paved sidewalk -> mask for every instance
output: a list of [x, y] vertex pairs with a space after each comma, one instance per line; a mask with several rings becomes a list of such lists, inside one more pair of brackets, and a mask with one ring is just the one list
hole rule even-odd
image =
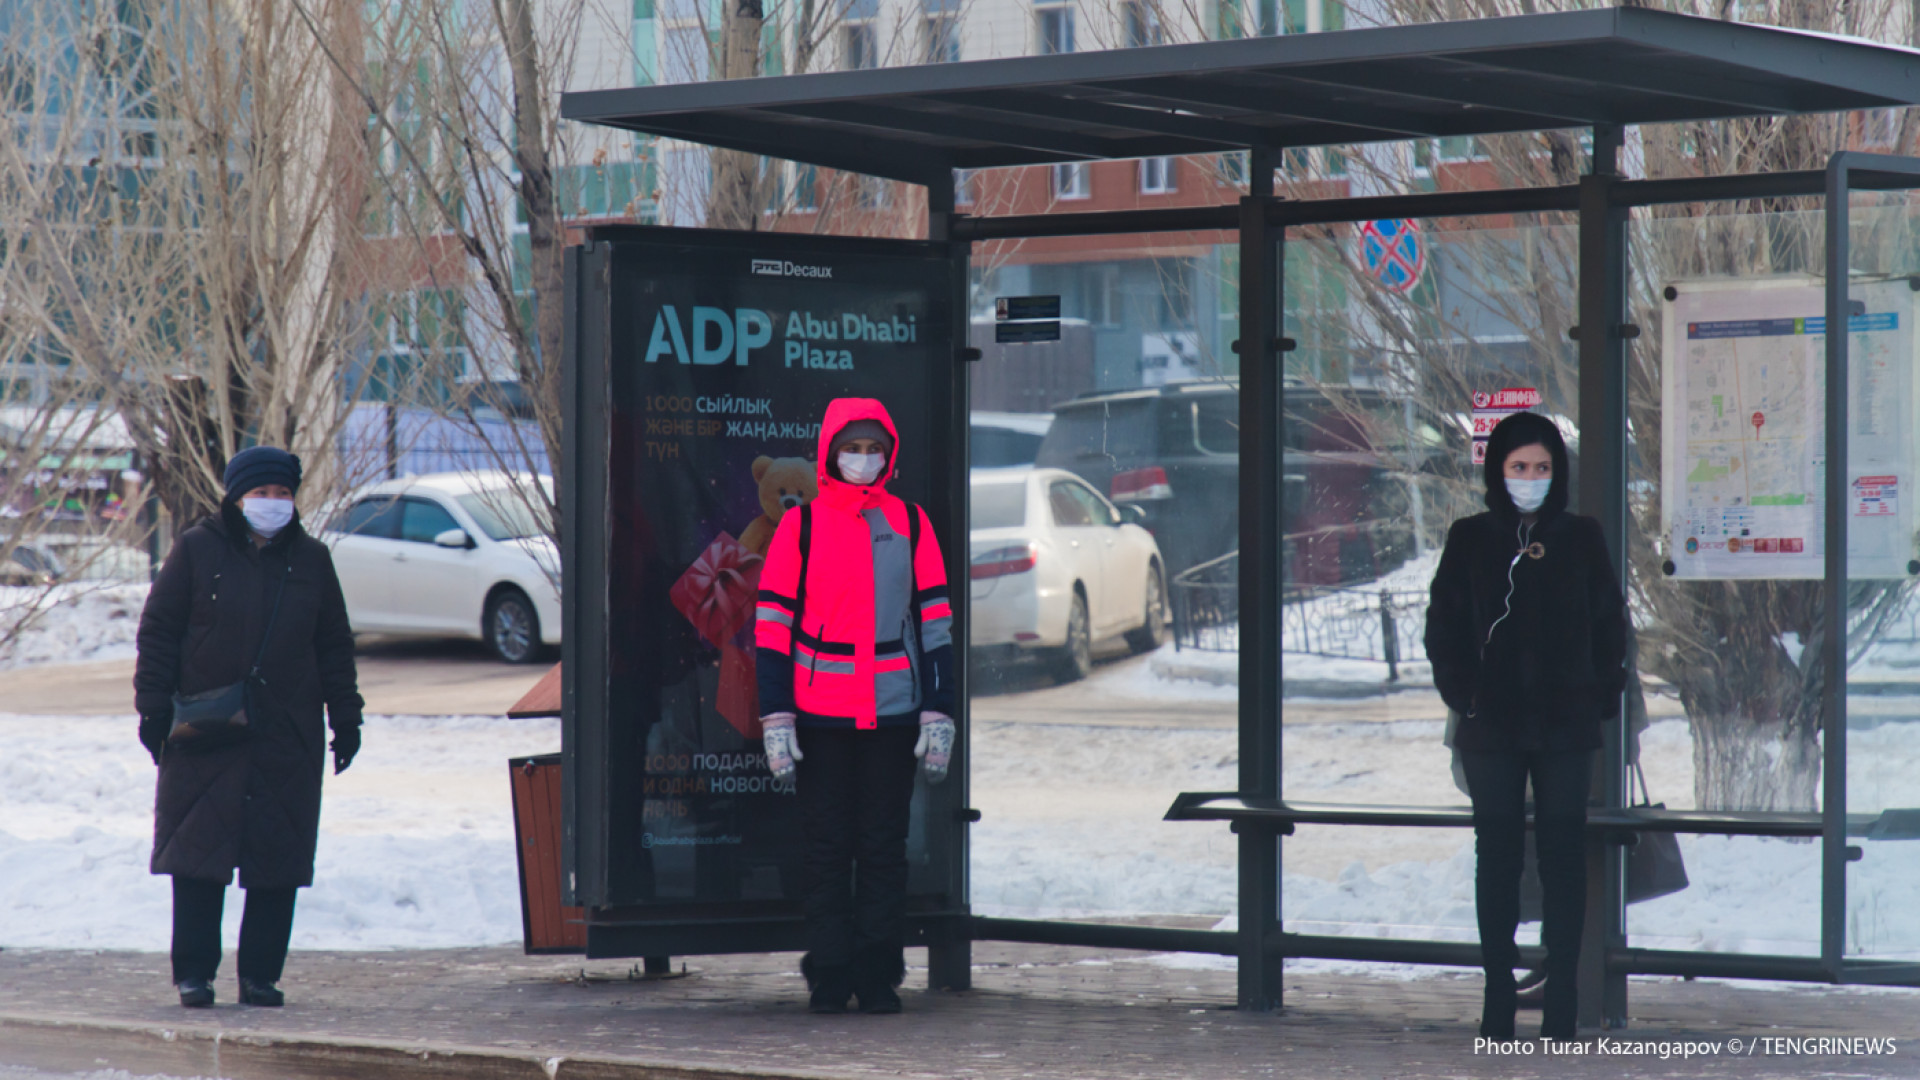
[[[183, 1011], [167, 985], [164, 955], [10, 950], [0, 953], [0, 1063], [73, 1071], [107, 1068], [224, 1077], [525, 1077], [529, 1080], [614, 1077], [1075, 1078], [1079, 1080], [1302, 1078], [1920, 1076], [1920, 993], [1636, 979], [1632, 987], [1633, 1025], [1608, 1041], [1699, 1040], [1724, 1044], [1711, 1056], [1475, 1056], [1473, 1043], [1480, 980], [1454, 971], [1407, 979], [1353, 974], [1290, 973], [1284, 1011], [1263, 1015], [1233, 1011], [1234, 973], [1126, 952], [983, 943], [976, 946], [976, 989], [965, 993], [925, 992], [923, 969], [910, 971], [903, 1017], [815, 1017], [806, 1012], [792, 954], [692, 958], [686, 977], [630, 981], [627, 962], [527, 957], [512, 949], [294, 954], [284, 985], [293, 1004], [280, 1011], [234, 1006], [230, 955], [215, 1010]], [[1895, 1056], [1733, 1054], [1724, 1040], [1762, 1037], [1889, 1036], [1897, 1040]]]

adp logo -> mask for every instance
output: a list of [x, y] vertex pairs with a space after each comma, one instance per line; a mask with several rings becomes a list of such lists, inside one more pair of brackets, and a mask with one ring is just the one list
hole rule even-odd
[[831, 279], [833, 275], [833, 268], [827, 266], [805, 265], [777, 259], [762, 259], [756, 258], [751, 261], [751, 273], [755, 275]]
[[669, 357], [681, 364], [716, 365], [731, 361], [740, 366], [747, 366], [750, 350], [770, 343], [773, 329], [771, 317], [763, 310], [742, 308], [730, 311], [716, 307], [696, 306], [691, 308], [691, 324], [685, 323], [674, 305], [663, 305], [656, 314], [644, 360], [650, 364]]

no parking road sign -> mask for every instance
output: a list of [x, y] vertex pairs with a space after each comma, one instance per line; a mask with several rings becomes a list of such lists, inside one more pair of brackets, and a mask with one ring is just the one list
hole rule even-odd
[[1363, 223], [1360, 234], [1360, 256], [1365, 272], [1389, 290], [1403, 294], [1409, 292], [1418, 285], [1423, 275], [1425, 262], [1424, 243], [1418, 223], [1413, 220], [1380, 220]]

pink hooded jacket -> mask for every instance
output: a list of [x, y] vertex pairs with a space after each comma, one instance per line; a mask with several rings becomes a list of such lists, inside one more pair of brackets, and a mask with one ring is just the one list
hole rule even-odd
[[[944, 559], [926, 513], [885, 491], [897, 463], [899, 435], [885, 407], [876, 399], [840, 398], [829, 404], [820, 432], [817, 468], [819, 495], [809, 505], [783, 514], [768, 550], [760, 580], [756, 615], [757, 677], [762, 715], [794, 711], [802, 725], [873, 728], [886, 724], [917, 723], [920, 710], [953, 712], [952, 622]], [[848, 425], [861, 420], [878, 420], [895, 443], [885, 471], [872, 485], [857, 486], [834, 477], [828, 467], [835, 439]], [[809, 534], [807, 554], [802, 558], [803, 521]], [[908, 552], [909, 538], [917, 531], [917, 544]]]

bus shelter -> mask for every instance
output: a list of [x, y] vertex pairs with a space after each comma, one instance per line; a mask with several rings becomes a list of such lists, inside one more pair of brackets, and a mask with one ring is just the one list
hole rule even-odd
[[[1619, 153], [1636, 125], [1908, 107], [1920, 101], [1920, 53], [1851, 39], [1622, 8], [964, 63], [567, 93], [563, 116], [685, 143], [923, 185], [928, 199], [925, 240], [883, 240], [611, 226], [568, 253], [565, 794], [567, 902], [587, 907], [587, 950], [596, 956], [798, 948], [793, 896], [778, 845], [779, 797], [713, 744], [751, 755], [751, 706], [726, 702], [738, 641], [718, 585], [704, 608], [689, 584], [748, 574], [749, 533], [715, 532], [727, 501], [701, 485], [725, 470], [776, 475], [811, 435], [780, 410], [828, 383], [838, 391], [902, 397], [918, 459], [932, 464], [906, 482], [949, 542], [950, 581], [968, 582], [970, 408], [995, 347], [1073, 320], [1080, 300], [1011, 296], [992, 340], [976, 324], [993, 289], [981, 250], [1018, 241], [1043, 246], [1066, 238], [1214, 237], [1223, 283], [1209, 295], [1230, 334], [1234, 426], [1235, 775], [1230, 790], [1186, 791], [1142, 831], [1233, 830], [1237, 929], [1193, 929], [1074, 920], [989, 918], [969, 910], [970, 737], [962, 737], [951, 780], [917, 794], [911, 940], [928, 946], [934, 986], [964, 988], [977, 939], [1237, 956], [1242, 1008], [1280, 1005], [1282, 963], [1292, 957], [1478, 966], [1472, 938], [1385, 929], [1319, 933], [1282, 895], [1287, 847], [1313, 836], [1428, 830], [1458, 846], [1471, 822], [1462, 800], [1292, 798], [1282, 783], [1289, 604], [1300, 604], [1307, 576], [1286, 490], [1298, 450], [1288, 428], [1309, 390], [1286, 366], [1313, 328], [1288, 291], [1315, 288], [1310, 264], [1342, 228], [1497, 219], [1518, 232], [1555, 230], [1569, 305], [1536, 349], [1560, 387], [1533, 400], [1578, 431], [1575, 510], [1599, 519], [1634, 605], [1643, 673], [1696, 653], [1722, 674], [1678, 695], [1692, 712], [1696, 769], [1714, 687], [1735, 698], [1783, 657], [1800, 684], [1799, 734], [1772, 717], [1775, 756], [1812, 746], [1810, 785], [1799, 805], [1638, 806], [1627, 790], [1637, 738], [1626, 707], [1609, 727], [1589, 829], [1590, 902], [1581, 977], [1583, 1023], [1621, 1026], [1629, 974], [1920, 985], [1920, 916], [1892, 897], [1920, 876], [1920, 791], [1874, 768], [1920, 746], [1874, 650], [1901, 624], [1920, 560], [1911, 518], [1920, 387], [1913, 376], [1920, 248], [1904, 192], [1920, 186], [1920, 160], [1854, 152], [1832, 153], [1824, 169], [1632, 180]], [[1573, 184], [1327, 198], [1276, 198], [1274, 176], [1291, 154], [1331, 146], [1578, 130], [1588, 167]], [[1634, 850], [1666, 836], [1727, 838], [1690, 867], [1696, 889], [1719, 865], [1776, 863], [1792, 873], [1805, 924], [1786, 946], [1700, 944], [1642, 930], [1629, 917]], [[975, 216], [956, 200], [956, 177], [1006, 167], [1245, 153], [1247, 192], [1237, 204]], [[1762, 273], [1652, 257], [1693, 243], [1709, 221], [1771, 256]], [[1792, 634], [1712, 634], [1710, 617], [1676, 625], [1670, 612], [1797, 603]], [[673, 634], [632, 629], [677, 609], [703, 637], [677, 668]], [[662, 736], [680, 711], [737, 742], [699, 744]], [[728, 435], [785, 440], [786, 453], [726, 447]], [[731, 798], [724, 808], [672, 801], [675, 791]], [[1725, 891], [1726, 904], [1774, 905], [1779, 896]], [[700, 381], [777, 369], [763, 384]], [[678, 536], [678, 556], [656, 560], [659, 536]], [[968, 589], [952, 594], [959, 625], [968, 625]], [[1534, 252], [1539, 232], [1493, 246]], [[677, 834], [647, 822], [692, 814]]]

